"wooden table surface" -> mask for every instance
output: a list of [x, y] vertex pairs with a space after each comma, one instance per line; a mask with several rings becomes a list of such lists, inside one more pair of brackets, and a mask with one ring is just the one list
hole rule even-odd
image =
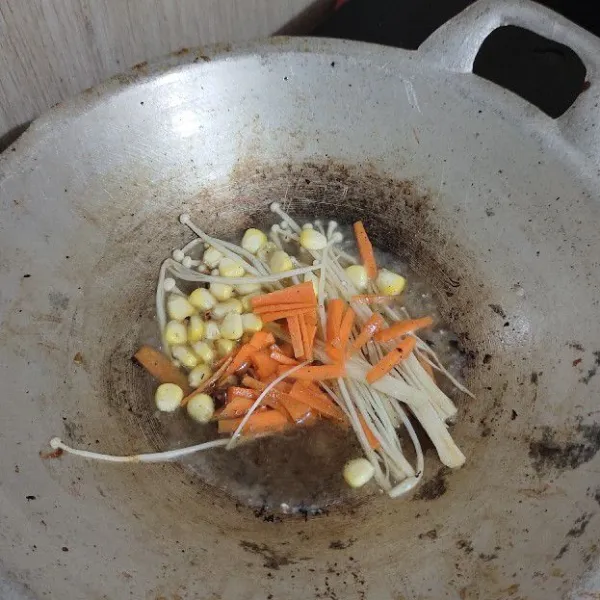
[[309, 0], [0, 0], [0, 138], [9, 138], [25, 124], [53, 105], [134, 65], [185, 47], [194, 47], [220, 42], [232, 42], [267, 36], [279, 31], [291, 22], [332, 2]]

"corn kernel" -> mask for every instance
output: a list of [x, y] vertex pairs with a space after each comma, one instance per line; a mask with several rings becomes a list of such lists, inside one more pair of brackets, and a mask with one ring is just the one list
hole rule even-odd
[[167, 300], [167, 311], [170, 318], [177, 321], [182, 321], [196, 312], [194, 307], [185, 297], [175, 294], [171, 294]]
[[233, 312], [226, 314], [220, 327], [221, 337], [231, 340], [237, 340], [241, 338], [243, 334], [243, 324], [241, 315]]
[[260, 331], [263, 328], [263, 324], [262, 320], [259, 316], [252, 313], [242, 314], [242, 324], [244, 332], [253, 333]]
[[206, 340], [215, 340], [221, 337], [220, 327], [216, 322], [211, 320], [205, 324], [205, 329], [204, 336]]
[[211, 345], [205, 341], [202, 341], [191, 344], [192, 349], [198, 358], [204, 363], [208, 364], [212, 363], [215, 357], [215, 352]]
[[369, 279], [365, 267], [361, 265], [351, 265], [345, 269], [346, 275], [350, 281], [356, 288], [360, 293], [366, 290], [368, 285]]
[[171, 383], [164, 383], [159, 385], [155, 393], [155, 402], [158, 409], [164, 412], [173, 412], [179, 407], [184, 396], [183, 390], [175, 384]]
[[187, 346], [182, 345], [178, 345], [172, 347], [171, 351], [174, 358], [179, 361], [184, 367], [192, 369], [198, 364], [198, 360], [196, 356]]
[[210, 247], [205, 250], [203, 257], [203, 262], [211, 269], [218, 267], [219, 263], [223, 257], [223, 254], [219, 251], [212, 247]]
[[190, 387], [195, 388], [199, 387], [203, 382], [210, 378], [212, 373], [210, 367], [205, 364], [200, 364], [191, 370], [188, 376], [188, 380]]
[[184, 324], [174, 320], [168, 322], [165, 328], [164, 335], [166, 341], [169, 345], [173, 345], [184, 344], [187, 342], [187, 332], [186, 328]]
[[384, 295], [393, 296], [400, 294], [403, 290], [406, 284], [406, 280], [404, 277], [385, 269], [381, 269], [378, 274], [376, 282], [377, 287], [380, 293]]
[[197, 394], [190, 399], [187, 405], [187, 411], [189, 416], [194, 420], [200, 423], [205, 424], [211, 420], [214, 414], [214, 401], [210, 395], [202, 393], [201, 394]]
[[277, 250], [277, 246], [272, 242], [268, 241], [264, 246], [259, 249], [256, 255], [258, 258], [264, 262], [268, 262], [272, 254]]
[[247, 251], [255, 255], [267, 242], [267, 236], [263, 232], [255, 228], [251, 228], [246, 231], [242, 239], [241, 246]]
[[240, 314], [242, 313], [242, 305], [241, 301], [235, 298], [231, 298], [225, 302], [217, 303], [213, 308], [211, 312], [211, 317], [217, 320], [223, 319], [228, 313], [233, 312]]
[[281, 250], [276, 250], [271, 256], [269, 260], [269, 267], [273, 273], [282, 273], [293, 269], [293, 264], [290, 257], [286, 252]]
[[217, 301], [210, 291], [202, 287], [198, 288], [191, 293], [189, 297], [189, 301], [193, 306], [199, 310], [203, 311], [207, 311], [213, 308]]
[[243, 277], [245, 273], [244, 269], [239, 263], [228, 257], [224, 257], [219, 263], [219, 272], [222, 277], [227, 277], [232, 278]]
[[239, 299], [241, 300], [243, 312], [250, 312], [253, 310], [252, 303], [252, 298], [256, 297], [261, 294], [256, 293], [254, 294], [246, 295]]
[[357, 459], [353, 459], [347, 462], [343, 470], [343, 474], [344, 478], [349, 485], [354, 488], [359, 488], [366, 484], [374, 475], [374, 467], [366, 458], [359, 458]]
[[304, 248], [308, 250], [322, 250], [326, 247], [327, 243], [327, 239], [323, 234], [316, 230], [311, 228], [304, 228], [300, 235], [300, 245]]
[[215, 341], [215, 348], [218, 356], [221, 358], [231, 353], [234, 349], [236, 345], [234, 341], [226, 339], [221, 338]]
[[[192, 342], [190, 343], [197, 342], [202, 339], [204, 332], [204, 323], [200, 316], [196, 315], [192, 315], [189, 320], [187, 332], [187, 341]], [[178, 342], [180, 343], [186, 343], [185, 342]]]
[[223, 301], [227, 300], [232, 297], [233, 292], [233, 288], [230, 284], [215, 283], [211, 283], [209, 287], [210, 291], [215, 298], [219, 301]]

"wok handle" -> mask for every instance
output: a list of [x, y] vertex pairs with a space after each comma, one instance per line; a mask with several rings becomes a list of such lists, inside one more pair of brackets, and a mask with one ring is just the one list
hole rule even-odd
[[559, 134], [573, 146], [597, 161], [600, 155], [600, 112], [598, 108], [600, 101], [600, 39], [551, 10], [529, 0], [479, 0], [435, 31], [419, 48], [419, 53], [425, 58], [439, 65], [446, 70], [461, 73], [471, 73], [475, 59], [484, 40], [497, 28], [508, 25], [519, 26], [569, 47], [578, 54], [585, 66], [590, 87], [578, 96], [570, 108], [554, 122], [558, 125]]

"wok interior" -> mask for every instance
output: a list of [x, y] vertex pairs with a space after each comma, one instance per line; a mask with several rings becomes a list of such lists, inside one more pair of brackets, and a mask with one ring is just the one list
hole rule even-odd
[[[0, 348], [5, 396], [2, 460], [7, 518], [0, 523], [6, 568], [41, 595], [49, 588], [56, 597], [186, 597], [243, 599], [328, 597], [369, 598], [478, 598], [485, 589], [491, 598], [560, 597], [597, 558], [598, 521], [595, 476], [600, 433], [594, 422], [598, 394], [595, 298], [598, 292], [598, 205], [570, 171], [496, 108], [486, 109], [490, 89], [453, 73], [431, 72], [394, 50], [371, 50], [368, 59], [341, 42], [319, 42], [324, 49], [307, 53], [302, 41], [275, 41], [276, 50], [227, 56], [177, 71], [162, 72], [137, 85], [109, 84], [110, 103], [98, 100], [93, 91], [59, 127], [39, 126], [2, 167], [2, 199], [7, 207], [0, 243], [6, 273], [0, 296], [3, 317]], [[460, 415], [451, 433], [467, 457], [465, 467], [452, 472], [442, 468], [431, 448], [426, 452], [426, 480], [411, 498], [394, 502], [371, 490], [366, 498], [339, 487], [339, 465], [351, 449], [343, 444], [332, 456], [315, 445], [300, 455], [292, 455], [293, 441], [255, 447], [245, 463], [216, 451], [184, 464], [123, 466], [87, 462], [71, 457], [41, 461], [36, 451], [54, 434], [71, 444], [117, 454], [141, 452], [198, 439], [201, 429], [157, 419], [152, 408], [152, 382], [129, 360], [140, 342], [157, 342], [153, 319], [157, 267], [169, 251], [190, 239], [176, 216], [189, 211], [207, 232], [226, 238], [269, 220], [268, 204], [284, 198], [292, 213], [349, 223], [361, 217], [378, 247], [407, 260], [412, 270], [434, 287], [439, 310], [465, 353], [464, 379], [477, 400], [455, 396]], [[327, 507], [323, 514], [284, 516], [251, 501], [266, 494], [275, 506], [293, 480], [300, 507]], [[271, 478], [247, 461], [273, 461]], [[361, 116], [349, 127], [348, 114]]]

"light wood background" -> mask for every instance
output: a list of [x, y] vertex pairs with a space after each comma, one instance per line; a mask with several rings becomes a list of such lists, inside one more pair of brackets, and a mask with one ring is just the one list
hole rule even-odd
[[138, 63], [156, 58], [184, 47], [194, 47], [220, 42], [232, 42], [267, 36], [286, 28], [291, 23], [301, 23], [303, 17], [324, 9], [332, 1], [322, 0], [0, 0], [0, 138], [7, 138], [50, 106]]

